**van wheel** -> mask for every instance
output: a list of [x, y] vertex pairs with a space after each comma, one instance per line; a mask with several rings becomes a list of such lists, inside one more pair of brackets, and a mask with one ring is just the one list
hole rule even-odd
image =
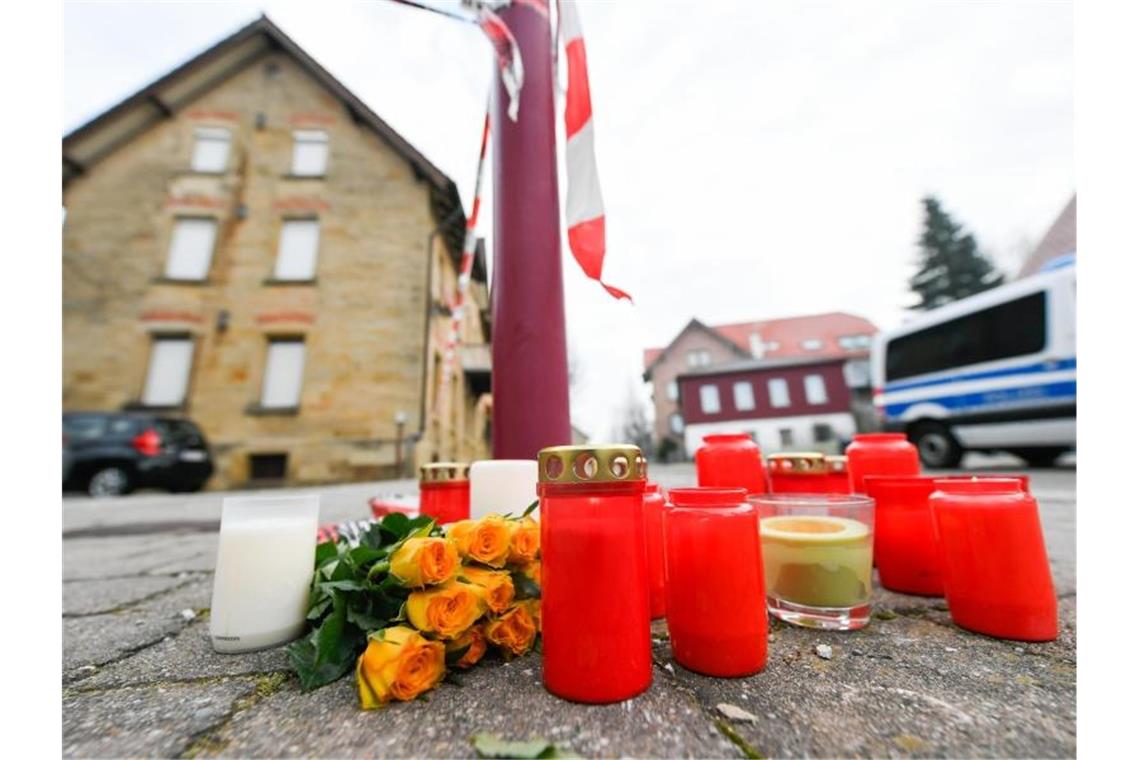
[[937, 422], [927, 421], [914, 426], [909, 432], [908, 436], [918, 449], [923, 464], [931, 468], [939, 469], [956, 467], [960, 464], [964, 453], [962, 447], [946, 426]]

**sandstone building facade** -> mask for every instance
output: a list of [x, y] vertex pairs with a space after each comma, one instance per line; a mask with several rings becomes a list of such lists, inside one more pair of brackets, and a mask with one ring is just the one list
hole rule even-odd
[[211, 440], [217, 469], [211, 488], [263, 483], [304, 484], [382, 477], [426, 461], [488, 457], [490, 382], [488, 297], [484, 259], [477, 257], [456, 358], [444, 385], [444, 351], [466, 219], [455, 184], [269, 21], [261, 18], [65, 137], [62, 150], [65, 217], [63, 236], [63, 410], [159, 409], [195, 420]]

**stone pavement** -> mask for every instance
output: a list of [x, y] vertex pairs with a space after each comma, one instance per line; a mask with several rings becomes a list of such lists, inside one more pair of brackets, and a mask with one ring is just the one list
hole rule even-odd
[[[1061, 603], [1062, 635], [1047, 645], [1007, 642], [968, 633], [952, 626], [942, 600], [905, 596], [876, 589], [872, 625], [855, 633], [826, 633], [774, 624], [765, 672], [745, 679], [714, 679], [687, 672], [672, 662], [664, 623], [654, 624], [655, 681], [646, 693], [619, 705], [583, 707], [548, 695], [541, 686], [541, 656], [533, 654], [510, 663], [486, 662], [462, 676], [462, 685], [444, 684], [424, 700], [366, 713], [358, 711], [351, 677], [308, 694], [301, 693], [281, 649], [228, 657], [212, 652], [207, 633], [217, 515], [210, 506], [195, 514], [188, 511], [186, 497], [134, 497], [170, 502], [141, 517], [135, 507], [67, 501], [64, 508], [63, 745], [66, 756], [472, 756], [471, 735], [487, 731], [508, 739], [545, 738], [585, 756], [989, 756], [1050, 757], [1075, 755], [1075, 504], [1073, 471], [1033, 472]], [[654, 471], [667, 484], [691, 480], [691, 468]], [[373, 484], [361, 493], [406, 488], [404, 484]], [[831, 645], [831, 659], [819, 657], [818, 644]]]

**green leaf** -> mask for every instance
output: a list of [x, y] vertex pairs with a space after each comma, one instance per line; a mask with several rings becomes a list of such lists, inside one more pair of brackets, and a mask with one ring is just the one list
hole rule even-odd
[[540, 598], [541, 594], [541, 587], [537, 583], [520, 571], [516, 570], [511, 572], [510, 576], [514, 586], [516, 599], [529, 599]]
[[364, 586], [362, 582], [352, 579], [346, 579], [344, 580], [339, 580], [323, 582], [319, 584], [322, 590], [332, 590], [355, 591], [363, 590]]
[[349, 555], [353, 563], [358, 567], [362, 567], [370, 563], [384, 559], [388, 556], [388, 552], [384, 550], [363, 545], [359, 545], [351, 550], [350, 549]]
[[521, 517], [525, 518], [532, 514], [539, 506], [539, 500], [536, 500], [530, 504], [523, 513]]
[[326, 562], [334, 558], [338, 555], [337, 546], [336, 542], [332, 541], [326, 541], [317, 545], [315, 555], [315, 567], [320, 567]]
[[319, 601], [311, 606], [307, 615], [307, 619], [312, 620], [316, 620], [323, 616], [331, 607], [333, 599], [330, 596]]
[[577, 758], [580, 757], [572, 752], [561, 749], [551, 741], [544, 739], [534, 739], [527, 741], [506, 741], [493, 734], [484, 732], [477, 734], [470, 739], [477, 754], [483, 758], [503, 758], [510, 759], [535, 760], [541, 758]]
[[346, 616], [347, 622], [352, 623], [365, 632], [369, 632], [385, 628], [389, 624], [387, 620], [370, 614], [366, 611], [357, 609], [351, 606], [347, 609]]

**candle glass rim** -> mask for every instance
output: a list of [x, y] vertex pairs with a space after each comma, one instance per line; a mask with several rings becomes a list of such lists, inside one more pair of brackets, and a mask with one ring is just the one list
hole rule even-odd
[[863, 508], [874, 509], [875, 501], [872, 497], [861, 494], [816, 493], [807, 492], [799, 493], [788, 492], [786, 493], [752, 494], [747, 495], [747, 501], [754, 506], [766, 505], [784, 508], [809, 507], [831, 507], [857, 509]]
[[[667, 502], [670, 507], [712, 509], [726, 509], [746, 505], [748, 495], [746, 489], [738, 487], [718, 486], [686, 486], [678, 488], [669, 489]], [[673, 494], [679, 494], [682, 498], [679, 504], [675, 499]]]

